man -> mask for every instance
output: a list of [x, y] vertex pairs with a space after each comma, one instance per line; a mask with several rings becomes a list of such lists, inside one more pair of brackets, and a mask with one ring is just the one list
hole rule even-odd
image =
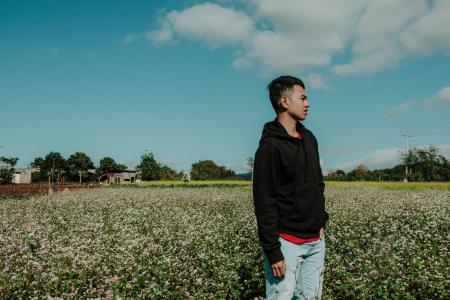
[[300, 123], [307, 117], [309, 106], [304, 84], [300, 79], [290, 76], [282, 76], [272, 81], [268, 87], [270, 100], [277, 115], [274, 121], [265, 124], [258, 149], [255, 154], [253, 192], [259, 237], [263, 251], [267, 299], [320, 299], [322, 294], [325, 246], [324, 231], [328, 215], [325, 210], [324, 185], [320, 164], [317, 141], [314, 135]]

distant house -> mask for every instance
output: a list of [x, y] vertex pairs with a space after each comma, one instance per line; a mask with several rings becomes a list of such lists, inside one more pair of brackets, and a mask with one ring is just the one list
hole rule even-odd
[[132, 183], [136, 181], [137, 179], [137, 170], [133, 169], [128, 169], [121, 172], [109, 172], [106, 174], [100, 177], [99, 181], [102, 183], [117, 184]]
[[30, 175], [34, 172], [38, 172], [40, 170], [36, 168], [32, 168], [30, 169], [15, 169], [12, 180], [13, 185], [14, 184], [31, 184], [32, 180], [32, 175]]

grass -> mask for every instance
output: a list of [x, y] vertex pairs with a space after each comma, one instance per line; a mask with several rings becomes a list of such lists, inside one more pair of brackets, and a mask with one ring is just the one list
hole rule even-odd
[[[450, 182], [391, 182], [363, 181], [355, 181], [351, 182], [345, 181], [327, 181], [324, 183], [328, 186], [358, 186], [377, 187], [398, 190], [396, 189], [415, 190], [423, 190], [427, 189], [440, 190], [450, 190]], [[191, 181], [186, 183], [181, 181], [147, 181], [139, 183], [134, 183], [119, 185], [111, 185], [111, 187], [132, 187], [136, 188], [159, 187], [230, 187], [251, 186], [253, 181], [237, 180], [239, 181], [225, 180], [213, 180], [211, 181]]]
[[326, 184], [328, 186], [360, 186], [377, 187], [398, 190], [396, 189], [405, 190], [423, 190], [427, 189], [440, 190], [450, 190], [450, 182], [396, 182], [360, 181], [349, 182], [345, 181], [327, 181]]
[[188, 182], [178, 181], [146, 181], [138, 183], [132, 183], [120, 185], [111, 185], [111, 187], [127, 187], [137, 188], [160, 187], [185, 187], [189, 188], [196, 187], [230, 187], [251, 186], [253, 181], [235, 180], [212, 180], [210, 181], [192, 181]]

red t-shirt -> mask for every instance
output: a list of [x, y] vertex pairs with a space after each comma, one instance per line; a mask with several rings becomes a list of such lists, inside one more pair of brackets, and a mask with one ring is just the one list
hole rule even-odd
[[[280, 233], [279, 236], [288, 241], [297, 244], [304, 243], [319, 240], [320, 238], [321, 237], [309, 238], [305, 239], [297, 237], [296, 236], [282, 233]], [[297, 132], [297, 136], [300, 140], [301, 136], [300, 132]]]

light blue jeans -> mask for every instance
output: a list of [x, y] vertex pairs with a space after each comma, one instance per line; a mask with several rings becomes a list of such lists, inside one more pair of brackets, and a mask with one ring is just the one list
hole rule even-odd
[[273, 277], [271, 266], [266, 256], [264, 254], [264, 265], [266, 289], [266, 296], [267, 300], [308, 299], [308, 300], [317, 299], [321, 299], [324, 268], [325, 242], [325, 237], [316, 241], [299, 244], [289, 242], [280, 237], [281, 250], [285, 259], [286, 267], [286, 272], [283, 278]]

